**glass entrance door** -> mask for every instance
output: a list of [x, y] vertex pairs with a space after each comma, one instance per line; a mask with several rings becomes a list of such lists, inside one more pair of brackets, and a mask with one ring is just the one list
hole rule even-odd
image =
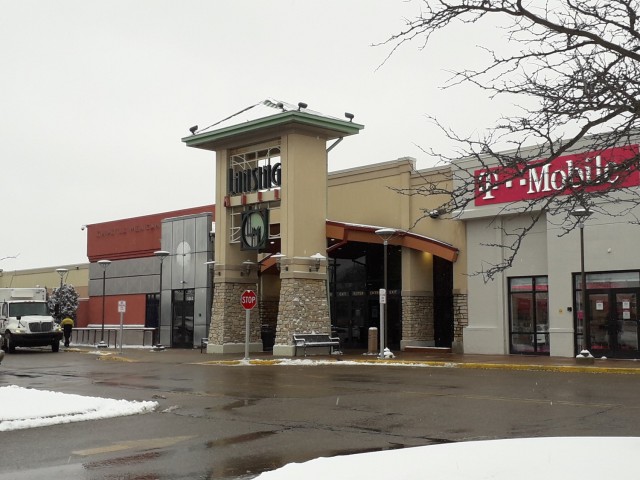
[[172, 331], [171, 346], [174, 348], [194, 348], [194, 309], [195, 293], [193, 289], [187, 289], [185, 290], [177, 290], [173, 291], [173, 300]]
[[589, 319], [591, 343], [591, 351], [596, 356], [607, 356], [620, 358], [637, 356], [639, 348], [637, 305], [638, 291], [634, 289], [613, 289], [608, 291], [588, 294], [589, 302]]

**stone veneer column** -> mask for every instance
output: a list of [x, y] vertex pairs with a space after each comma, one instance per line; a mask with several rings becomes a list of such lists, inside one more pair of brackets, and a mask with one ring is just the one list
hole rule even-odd
[[467, 294], [454, 293], [453, 298], [454, 331], [454, 339], [452, 345], [452, 351], [455, 353], [464, 353], [463, 334], [464, 328], [468, 326], [468, 298]]
[[[207, 353], [243, 353], [245, 348], [246, 313], [240, 302], [241, 295], [249, 286], [245, 283], [223, 282], [214, 284], [212, 312], [212, 318], [210, 326], [209, 341], [207, 348]], [[262, 351], [259, 313], [257, 307], [251, 311], [250, 324], [250, 351]]]
[[296, 278], [282, 278], [281, 283], [280, 297], [274, 355], [294, 356], [295, 352], [292, 335], [296, 333], [324, 333], [329, 334], [331, 329], [327, 299], [326, 279]]
[[432, 292], [413, 292], [410, 294], [403, 294], [402, 299], [402, 330], [401, 351], [407, 346], [434, 346], [434, 298]]

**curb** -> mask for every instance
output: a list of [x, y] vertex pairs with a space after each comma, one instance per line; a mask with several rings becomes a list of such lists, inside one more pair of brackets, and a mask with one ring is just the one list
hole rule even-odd
[[[352, 364], [418, 367], [488, 370], [537, 371], [567, 373], [611, 374], [624, 375], [640, 375], [640, 367], [615, 367], [592, 365], [552, 365], [511, 363], [467, 362], [435, 360], [411, 360], [368, 358], [354, 358], [350, 359], [336, 358], [323, 358], [315, 359], [307, 357], [263, 359], [249, 359], [211, 360], [188, 362], [183, 362], [191, 365], [216, 366], [309, 366], [334, 363], [347, 365]], [[98, 360], [131, 363], [137, 363], [141, 360], [122, 355], [118, 352], [99, 352], [72, 347], [64, 350], [79, 353], [94, 354]]]
[[[395, 366], [417, 366], [439, 368], [446, 368], [490, 370], [535, 371], [574, 373], [640, 375], [640, 368], [606, 367], [559, 365], [511, 364], [434, 361], [378, 359], [365, 359], [341, 360], [342, 359], [316, 361], [307, 359], [306, 365], [320, 364], [342, 363], [347, 364], [354, 363], [361, 364]], [[264, 366], [292, 366], [305, 365], [305, 360], [301, 360], [299, 363], [285, 363], [289, 360], [271, 360], [252, 359], [248, 360], [214, 360], [190, 363], [194, 365], [215, 366], [245, 366], [249, 365]]]

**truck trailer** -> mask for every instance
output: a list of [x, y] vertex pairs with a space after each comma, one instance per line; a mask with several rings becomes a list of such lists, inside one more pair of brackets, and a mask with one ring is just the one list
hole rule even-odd
[[53, 352], [58, 352], [63, 334], [62, 330], [51, 315], [47, 303], [46, 288], [37, 287], [35, 288], [0, 288], [0, 334], [2, 338], [2, 350], [9, 353], [14, 352], [16, 347], [27, 347], [50, 346]]

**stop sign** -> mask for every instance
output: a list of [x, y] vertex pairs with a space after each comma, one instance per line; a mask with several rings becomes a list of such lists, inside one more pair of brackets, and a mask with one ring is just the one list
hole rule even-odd
[[242, 307], [246, 310], [251, 310], [256, 306], [257, 302], [257, 297], [255, 292], [250, 290], [245, 290], [241, 296], [241, 303]]

